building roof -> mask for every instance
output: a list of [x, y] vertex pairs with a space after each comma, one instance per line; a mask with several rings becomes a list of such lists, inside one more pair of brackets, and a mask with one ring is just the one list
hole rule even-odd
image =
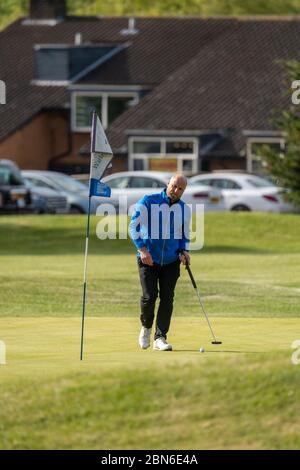
[[[97, 69], [79, 82], [83, 84], [91, 84], [98, 83], [109, 84], [113, 83], [124, 84], [156, 85], [160, 83], [168, 76], [193, 57], [203, 47], [230, 28], [233, 20], [223, 19], [175, 18], [138, 18], [136, 25], [138, 33], [132, 36], [125, 36], [121, 39], [130, 42], [130, 47], [126, 48], [117, 56], [103, 66]], [[119, 40], [121, 35], [117, 35]]]
[[298, 46], [300, 39], [300, 20], [291, 21], [234, 21], [230, 29], [207, 44], [191, 59], [169, 76], [140, 102], [140, 104], [123, 114], [112, 124], [109, 135], [116, 147], [120, 147], [125, 143], [124, 133], [133, 134], [135, 129], [144, 129], [146, 135], [159, 129], [169, 130], [232, 129], [240, 131], [247, 130], [274, 130], [274, 119], [278, 110], [288, 106], [290, 102], [290, 96], [283, 96], [287, 89], [284, 69], [278, 60], [293, 59], [300, 59], [300, 51]]
[[70, 91], [64, 86], [39, 86], [31, 83], [34, 77], [34, 44], [74, 44], [75, 35], [80, 32], [84, 43], [122, 43], [128, 46], [109, 60], [83, 77], [77, 82], [79, 86], [92, 84], [143, 85], [153, 90], [138, 103], [115, 120], [108, 133], [113, 148], [118, 149], [126, 146], [126, 137], [131, 131], [144, 129], [148, 132], [157, 130], [254, 129], [267, 130], [273, 128], [270, 119], [273, 110], [287, 105], [288, 97], [283, 97], [283, 72], [276, 60], [289, 58], [300, 59], [300, 22], [298, 17], [265, 19], [257, 18], [138, 18], [136, 23], [137, 35], [123, 35], [122, 31], [128, 26], [128, 17], [67, 17], [53, 26], [26, 24], [20, 19], [0, 33], [0, 79], [7, 83], [7, 104], [0, 107], [0, 140], [6, 137], [43, 110], [57, 107], [64, 108], [70, 106]]
[[121, 32], [128, 27], [128, 17], [68, 17], [54, 25], [41, 25], [35, 22], [29, 23], [21, 19], [13, 23], [0, 33], [0, 79], [5, 81], [7, 88], [7, 105], [0, 107], [0, 140], [16, 130], [43, 109], [60, 106], [69, 106], [69, 93], [66, 87], [52, 87], [38, 86], [30, 82], [35, 78], [34, 63], [34, 46], [45, 44], [74, 44], [75, 34], [80, 33], [84, 44], [109, 43], [123, 44], [128, 42], [128, 47], [114, 57], [106, 64], [92, 72], [79, 82], [83, 84], [134, 84], [152, 86], [158, 84], [194, 55], [205, 44], [230, 27], [231, 20], [206, 20], [182, 18], [138, 18], [136, 25], [138, 33], [134, 35], [125, 35]]

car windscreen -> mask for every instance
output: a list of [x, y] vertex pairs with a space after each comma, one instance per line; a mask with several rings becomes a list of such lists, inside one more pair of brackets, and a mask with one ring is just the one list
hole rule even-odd
[[18, 172], [13, 170], [9, 167], [2, 165], [0, 167], [0, 184], [3, 185], [23, 185], [24, 183], [22, 177]]
[[110, 179], [105, 180], [105, 184], [106, 184], [112, 189], [123, 189], [128, 188], [129, 180], [129, 176], [122, 176], [120, 177], [113, 177]]
[[131, 177], [130, 182], [130, 188], [162, 188], [168, 185], [168, 181], [164, 182], [153, 178], [147, 177], [133, 176], [135, 177]]
[[68, 192], [86, 192], [87, 190], [87, 186], [79, 181], [76, 180], [68, 176], [63, 174], [56, 173], [52, 175], [51, 176], [47, 175], [47, 178], [49, 178], [63, 189]]
[[197, 185], [201, 185], [210, 186], [212, 184], [212, 180], [210, 179], [198, 179], [194, 180], [191, 181], [190, 179], [188, 182], [189, 185], [193, 185], [193, 186]]

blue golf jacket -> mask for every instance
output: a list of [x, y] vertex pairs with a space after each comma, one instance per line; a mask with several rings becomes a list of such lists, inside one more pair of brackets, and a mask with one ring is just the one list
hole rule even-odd
[[131, 219], [129, 230], [131, 236], [138, 251], [138, 256], [140, 256], [140, 249], [145, 247], [151, 255], [154, 263], [161, 265], [169, 264], [177, 260], [182, 250], [188, 251], [191, 210], [181, 199], [172, 205], [165, 189], [160, 193], [147, 195], [140, 199], [136, 204]]

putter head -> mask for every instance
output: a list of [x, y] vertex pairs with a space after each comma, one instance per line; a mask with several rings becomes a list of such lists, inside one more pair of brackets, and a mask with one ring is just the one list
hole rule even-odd
[[222, 344], [222, 341], [213, 341], [210, 343], [217, 345]]

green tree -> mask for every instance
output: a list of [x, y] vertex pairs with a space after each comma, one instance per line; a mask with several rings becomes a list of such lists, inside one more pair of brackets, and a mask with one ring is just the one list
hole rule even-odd
[[260, 153], [267, 164], [268, 170], [276, 179], [279, 185], [284, 187], [289, 190], [286, 196], [286, 200], [293, 203], [295, 206], [300, 207], [300, 103], [295, 105], [292, 101], [291, 90], [294, 91], [291, 86], [294, 81], [300, 79], [300, 63], [296, 61], [286, 61], [284, 65], [287, 72], [287, 76], [286, 83], [288, 92], [291, 98], [291, 103], [288, 109], [284, 110], [275, 121], [276, 127], [285, 133], [286, 147], [284, 153], [279, 153], [272, 147], [267, 145], [263, 146]]
[[21, 16], [25, 16], [29, 9], [29, 0], [2, 0], [0, 3], [0, 30], [16, 19]]
[[[163, 16], [182, 15], [189, 16], [238, 15], [287, 15], [300, 13], [300, 0], [67, 0], [69, 14], [76, 15], [108, 15]], [[6, 26], [11, 22], [21, 16], [27, 16], [29, 8], [29, 0], [0, 0], [0, 29]]]
[[164, 16], [169, 15], [241, 15], [270, 14], [280, 15], [283, 14], [295, 14], [300, 13], [300, 0], [104, 0], [74, 0], [68, 4], [74, 14], [95, 14], [99, 15], [103, 14], [122, 15], [160, 15]]

